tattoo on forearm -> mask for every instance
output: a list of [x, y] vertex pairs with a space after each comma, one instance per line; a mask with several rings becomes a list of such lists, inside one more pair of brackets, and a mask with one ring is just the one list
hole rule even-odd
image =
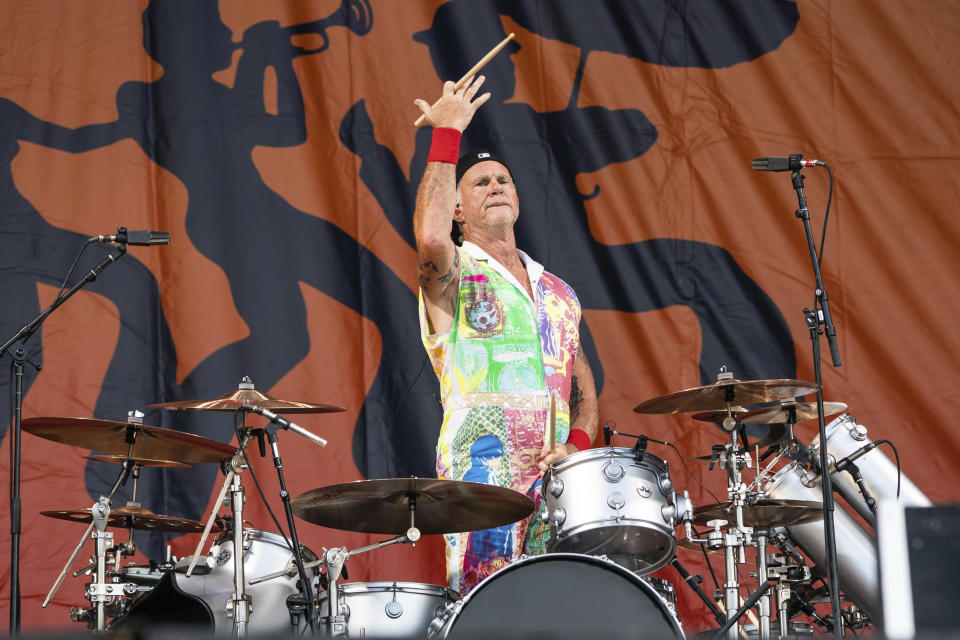
[[569, 404], [570, 412], [570, 421], [572, 426], [579, 416], [580, 412], [580, 405], [582, 404], [584, 397], [583, 391], [579, 388], [577, 376], [573, 375], [571, 383], [571, 391]]
[[[430, 270], [435, 274], [440, 272], [434, 260], [423, 263], [418, 262], [418, 268], [420, 272], [418, 276], [420, 287], [424, 287], [431, 281]], [[442, 284], [448, 284], [453, 278], [460, 265], [460, 259], [459, 252], [455, 252], [453, 265], [448, 271], [437, 278]]]

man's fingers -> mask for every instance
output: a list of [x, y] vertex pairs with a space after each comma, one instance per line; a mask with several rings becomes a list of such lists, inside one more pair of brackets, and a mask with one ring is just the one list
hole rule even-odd
[[415, 99], [414, 103], [420, 110], [424, 115], [427, 115], [430, 109], [430, 105], [425, 101], [421, 99]]
[[471, 103], [473, 105], [475, 110], [485, 103], [485, 102], [489, 100], [492, 94], [490, 92], [486, 92], [478, 98]]
[[450, 80], [444, 82], [442, 93], [442, 95], [450, 95], [454, 93], [455, 85], [456, 84], [452, 81], [448, 81]]

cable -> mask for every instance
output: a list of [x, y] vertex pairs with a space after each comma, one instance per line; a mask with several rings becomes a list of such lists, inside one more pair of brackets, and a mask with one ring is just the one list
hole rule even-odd
[[81, 247], [78, 251], [61, 285], [55, 298], [55, 301], [58, 301], [63, 293], [72, 274], [77, 265], [80, 258], [85, 249], [91, 244], [99, 241], [95, 238], [89, 238]]
[[822, 262], [828, 220], [834, 188], [834, 178], [832, 170], [828, 164], [824, 163], [824, 167], [827, 169], [829, 176], [829, 181], [828, 198], [825, 212], [819, 253], [817, 255], [817, 262], [819, 268]]
[[682, 455], [674, 444], [669, 442], [661, 441], [650, 438], [648, 439], [668, 446], [674, 450], [683, 467], [688, 475], [705, 491], [713, 498], [715, 502], [719, 504], [720, 502], [716, 495], [707, 488], [692, 472], [687, 465]]
[[897, 469], [897, 486], [896, 497], [900, 498], [901, 478], [902, 473], [901, 468], [901, 464], [897, 449], [893, 443], [886, 439], [881, 439], [876, 441], [875, 441], [878, 445], [887, 444], [892, 450], [895, 457]]

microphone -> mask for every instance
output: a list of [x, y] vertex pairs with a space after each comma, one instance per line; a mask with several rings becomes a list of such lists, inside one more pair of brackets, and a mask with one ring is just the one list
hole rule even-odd
[[290, 421], [260, 406], [243, 404], [239, 408], [240, 410], [259, 414], [282, 428], [290, 430], [322, 447], [327, 445], [327, 441], [323, 438], [314, 434]]
[[788, 157], [770, 157], [756, 158], [751, 161], [751, 168], [755, 170], [768, 171], [792, 171], [807, 167], [826, 166], [826, 164], [818, 160], [807, 160], [803, 158], [801, 154], [792, 154]]
[[609, 423], [605, 423], [603, 427], [603, 434], [605, 446], [609, 446], [611, 441], [612, 431]]
[[[869, 443], [865, 445], [853, 453], [837, 461], [829, 467], [828, 472], [831, 476], [835, 473], [844, 471], [855, 461], [881, 444], [881, 441], [877, 440]], [[822, 479], [822, 474], [817, 474], [812, 482], [819, 483]]]
[[105, 243], [116, 243], [140, 246], [161, 245], [168, 245], [170, 242], [170, 232], [146, 230], [129, 231], [124, 227], [119, 227], [116, 234], [94, 236], [89, 239], [91, 241]]

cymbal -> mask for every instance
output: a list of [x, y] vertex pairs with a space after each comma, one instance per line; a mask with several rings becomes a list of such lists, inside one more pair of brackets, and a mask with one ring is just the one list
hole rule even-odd
[[742, 381], [734, 379], [730, 379], [704, 386], [691, 388], [650, 399], [636, 406], [634, 412], [652, 414], [671, 414], [698, 411], [709, 411], [722, 409], [728, 405], [737, 406], [764, 403], [793, 398], [815, 392], [817, 388], [815, 383], [800, 380], [784, 379]]
[[211, 400], [177, 401], [147, 405], [146, 408], [157, 409], [197, 411], [213, 411], [230, 412], [238, 410], [242, 405], [255, 405], [277, 413], [319, 413], [342, 412], [347, 409], [335, 405], [282, 400], [256, 390], [249, 377], [244, 377], [237, 390], [230, 392]]
[[85, 418], [36, 417], [23, 420], [22, 428], [26, 432], [56, 442], [109, 454], [126, 456], [128, 452], [126, 435], [131, 429], [136, 436], [131, 457], [138, 459], [169, 460], [184, 463], [216, 463], [235, 454], [234, 447], [200, 436], [175, 430], [132, 423]]
[[424, 534], [454, 533], [492, 528], [519, 521], [533, 513], [534, 503], [529, 497], [513, 490], [483, 483], [425, 478], [398, 478], [355, 481], [311, 490], [292, 499], [292, 508], [295, 515], [310, 523], [341, 530], [398, 535], [405, 533], [410, 526], [410, 499], [415, 498], [415, 526]]
[[[744, 526], [758, 527], [787, 526], [817, 521], [823, 518], [821, 503], [813, 501], [765, 499], [751, 505], [745, 505], [742, 510]], [[731, 523], [735, 521], [735, 510], [731, 502], [728, 501], [694, 508], [694, 522], [705, 523], [712, 520], [723, 519]]]
[[[721, 410], [707, 411], [697, 413], [690, 417], [698, 421], [715, 422], [722, 422], [728, 415], [726, 409]], [[750, 411], [742, 407], [731, 407], [730, 412], [734, 418], [739, 420], [739, 416], [749, 412]]]
[[[155, 514], [143, 508], [128, 506], [111, 509], [107, 524], [112, 527], [130, 528], [140, 530], [189, 533], [202, 532], [206, 523], [193, 520]], [[87, 524], [92, 521], [91, 508], [77, 510], [66, 510], [42, 511], [41, 515], [58, 519]], [[215, 523], [212, 530], [220, 530]]]
[[[160, 460], [144, 458], [131, 458], [133, 462], [143, 467], [168, 468], [190, 468], [190, 465], [170, 460]], [[96, 454], [92, 455], [84, 456], [85, 459], [110, 463], [122, 464], [126, 459], [125, 455]]]
[[[818, 418], [817, 402], [781, 402], [778, 406], [759, 408], [737, 416], [738, 420], [745, 424], [763, 424], [787, 422], [790, 407], [795, 407], [796, 422]], [[842, 412], [847, 409], [847, 405], [839, 402], [824, 402], [824, 416], [829, 416]]]

